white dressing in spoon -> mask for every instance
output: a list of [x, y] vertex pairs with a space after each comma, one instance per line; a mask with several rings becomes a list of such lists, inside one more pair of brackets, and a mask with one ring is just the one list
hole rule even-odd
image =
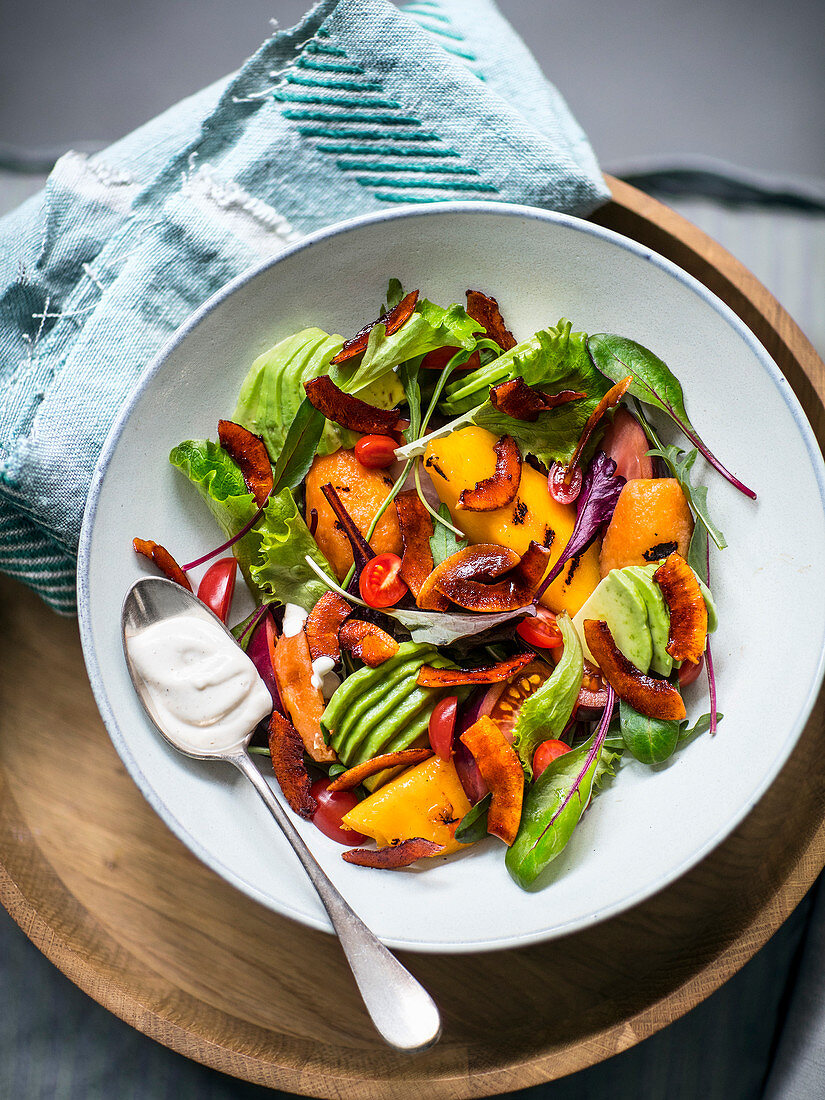
[[253, 662], [220, 626], [195, 612], [176, 615], [156, 622], [126, 639], [128, 653], [135, 670], [145, 683], [158, 723], [169, 739], [181, 750], [198, 754], [221, 753], [242, 745], [255, 726], [272, 711], [272, 699]]

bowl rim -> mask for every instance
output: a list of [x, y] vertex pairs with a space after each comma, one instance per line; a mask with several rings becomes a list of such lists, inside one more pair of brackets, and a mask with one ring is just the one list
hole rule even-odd
[[[124, 402], [107, 435], [92, 473], [79, 539], [77, 571], [78, 618], [82, 650], [95, 701], [113, 745], [137, 787], [166, 825], [202, 862], [254, 901], [303, 925], [332, 934], [332, 927], [323, 917], [315, 918], [265, 894], [200, 844], [157, 794], [128, 745], [106, 691], [92, 636], [89, 578], [91, 545], [103, 481], [122, 434], [134, 410], [168, 357], [215, 308], [270, 268], [322, 242], [358, 231], [363, 227], [410, 218], [455, 215], [508, 216], [552, 223], [607, 241], [653, 264], [698, 296], [720, 316], [745, 343], [770, 378], [792, 416], [809, 457], [825, 514], [825, 460], [804, 410], [783, 373], [754, 334], [732, 309], [694, 276], [649, 247], [608, 228], [572, 215], [519, 204], [473, 200], [437, 202], [374, 212], [333, 223], [253, 265], [218, 289], [177, 328], [152, 358]], [[825, 630], [821, 638], [815, 673], [791, 723], [786, 741], [751, 794], [708, 840], [663, 877], [602, 908], [549, 930], [465, 943], [380, 938], [389, 948], [426, 953], [459, 954], [513, 949], [557, 939], [591, 927], [632, 908], [664, 890], [697, 865], [741, 824], [776, 778], [796, 746], [813, 709], [825, 675]]]

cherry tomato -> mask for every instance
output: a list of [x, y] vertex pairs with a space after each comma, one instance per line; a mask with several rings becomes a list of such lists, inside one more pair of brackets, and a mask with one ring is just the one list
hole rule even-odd
[[314, 781], [311, 787], [311, 794], [317, 801], [318, 805], [312, 819], [313, 823], [327, 836], [336, 842], [349, 846], [363, 843], [366, 837], [358, 832], [341, 826], [341, 819], [358, 804], [358, 798], [350, 791], [328, 792], [327, 787], [329, 780], [326, 776]]
[[570, 746], [559, 740], [551, 739], [541, 743], [535, 751], [532, 762], [534, 779], [538, 778], [551, 762], [560, 756], [570, 751]]
[[392, 607], [407, 593], [407, 587], [400, 578], [401, 558], [390, 552], [373, 557], [364, 567], [359, 578], [359, 590], [362, 598], [370, 606], [376, 608]]
[[653, 459], [646, 454], [651, 446], [638, 420], [626, 408], [618, 408], [615, 413], [612, 422], [605, 431], [600, 447], [603, 452], [617, 463], [615, 474], [628, 480], [654, 477]]
[[394, 439], [388, 436], [376, 434], [362, 436], [357, 442], [354, 449], [356, 458], [361, 465], [370, 469], [386, 469], [395, 462], [395, 450], [398, 445]]
[[237, 569], [237, 563], [234, 557], [220, 559], [210, 566], [199, 583], [197, 594], [198, 598], [218, 616], [222, 621], [226, 622], [234, 593]]
[[537, 613], [535, 617], [527, 618], [518, 624], [516, 632], [527, 644], [535, 648], [548, 649], [555, 649], [563, 644], [563, 636], [557, 625], [555, 614], [542, 607], [537, 607]]
[[548, 478], [548, 486], [550, 494], [554, 500], [561, 504], [571, 504], [575, 502], [580, 494], [582, 483], [582, 475], [581, 468], [577, 465], [571, 472], [568, 480], [567, 475], [567, 468], [559, 463], [554, 463], [550, 470]]
[[680, 667], [678, 676], [679, 686], [683, 688], [693, 683], [699, 676], [704, 666], [704, 654], [702, 654], [697, 664], [685, 660]]
[[430, 717], [428, 729], [430, 745], [437, 756], [449, 762], [452, 754], [453, 735], [456, 722], [458, 698], [454, 694], [443, 698], [436, 704]]
[[478, 715], [487, 714], [496, 723], [508, 742], [512, 740], [512, 735], [521, 705], [552, 675], [552, 667], [542, 660], [536, 659], [523, 668], [512, 680], [503, 684], [490, 685]]

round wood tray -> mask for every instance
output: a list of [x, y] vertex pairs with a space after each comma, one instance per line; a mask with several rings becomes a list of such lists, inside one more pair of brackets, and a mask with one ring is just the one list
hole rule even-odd
[[[86, 678], [75, 622], [56, 618], [28, 590], [6, 580], [0, 583], [0, 714], [0, 899], [31, 940], [72, 980], [108, 1009], [148, 1035], [191, 1058], [250, 1081], [318, 1097], [379, 1098], [418, 1095], [423, 1085], [432, 1099], [487, 1096], [561, 1077], [626, 1049], [688, 1011], [736, 972], [792, 911], [825, 863], [825, 770], [821, 750], [825, 693], [785, 769], [739, 829], [703, 862], [661, 894], [620, 917], [557, 942], [515, 951], [469, 956], [408, 956], [403, 959], [433, 993], [442, 1008], [445, 1034], [435, 1049], [412, 1057], [389, 1051], [375, 1035], [333, 938], [304, 928], [257, 906], [203, 866], [162, 824], [127, 775], [102, 726]], [[752, 329], [785, 373], [807, 411], [821, 444], [825, 438], [825, 368], [791, 320], [757, 281], [726, 252], [671, 210], [612, 179], [614, 200], [593, 218], [667, 255], [724, 299]]]

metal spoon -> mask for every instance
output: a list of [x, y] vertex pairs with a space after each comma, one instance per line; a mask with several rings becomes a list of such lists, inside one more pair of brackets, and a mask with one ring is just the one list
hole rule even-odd
[[129, 637], [160, 620], [185, 613], [194, 613], [217, 623], [226, 631], [224, 624], [190, 592], [169, 580], [158, 578], [143, 578], [134, 584], [127, 594], [122, 608], [121, 627], [126, 662], [136, 691], [147, 713], [164, 738], [178, 750], [198, 759], [223, 760], [233, 764], [251, 782], [293, 848], [317, 892], [330, 918], [369, 1014], [379, 1033], [391, 1046], [404, 1051], [419, 1050], [437, 1042], [441, 1029], [438, 1009], [429, 994], [376, 937], [350, 907], [319, 865], [246, 751], [252, 729], [242, 745], [223, 753], [196, 752], [182, 749], [167, 735], [155, 710], [147, 686], [131, 662], [127, 642]]

